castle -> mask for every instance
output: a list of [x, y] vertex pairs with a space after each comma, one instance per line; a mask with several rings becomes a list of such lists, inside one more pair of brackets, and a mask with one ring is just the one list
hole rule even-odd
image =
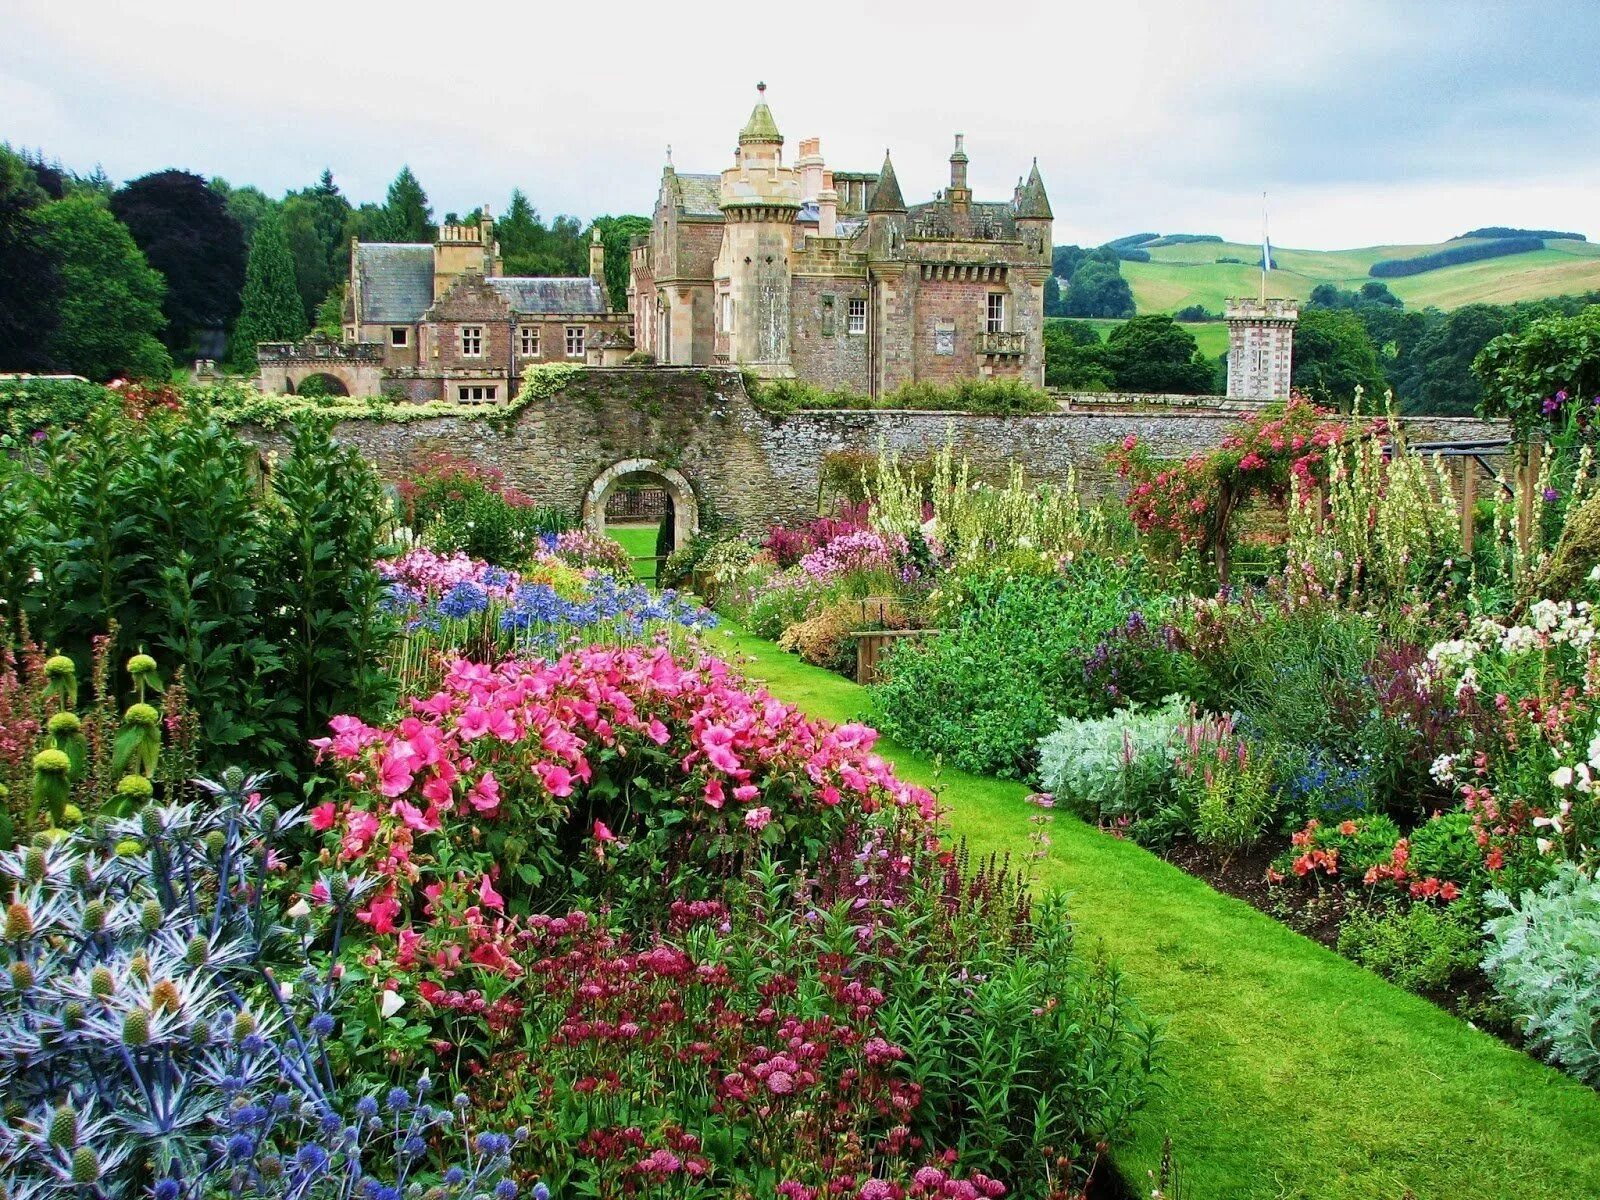
[[590, 247], [590, 275], [576, 278], [504, 276], [491, 214], [484, 208], [475, 224], [442, 224], [435, 243], [362, 243], [352, 239], [342, 344], [311, 338], [299, 343], [265, 343], [258, 349], [263, 389], [293, 392], [315, 375], [329, 391], [354, 395], [387, 394], [414, 401], [443, 400], [465, 404], [494, 404], [514, 398], [526, 367], [547, 361], [601, 365], [620, 361], [632, 347], [627, 338], [628, 314], [612, 312], [604, 278], [604, 254], [597, 229]]
[[959, 133], [950, 160], [950, 186], [930, 201], [907, 206], [887, 152], [877, 174], [830, 172], [815, 138], [803, 140], [794, 165], [784, 163], [783, 138], [759, 84], [760, 97], [738, 138], [733, 164], [717, 175], [678, 173], [669, 162], [663, 173], [651, 230], [631, 247], [629, 299], [635, 345], [663, 364], [734, 364], [767, 378], [796, 377], [817, 385], [878, 397], [906, 383], [995, 376], [1043, 383], [1043, 290], [1052, 265], [1052, 210], [1036, 164], [1006, 202], [975, 201], [967, 179], [968, 159]]

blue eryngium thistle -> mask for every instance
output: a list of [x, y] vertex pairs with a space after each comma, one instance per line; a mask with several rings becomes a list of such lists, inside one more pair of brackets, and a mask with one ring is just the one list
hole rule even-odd
[[475, 1153], [462, 1120], [409, 1097], [388, 1121], [364, 1121], [341, 1103], [324, 1044], [336, 1028], [339, 997], [334, 964], [345, 913], [371, 886], [367, 879], [348, 880], [338, 901], [286, 921], [284, 885], [268, 875], [268, 850], [302, 818], [259, 801], [265, 779], [231, 771], [221, 782], [198, 781], [212, 799], [203, 805], [148, 806], [133, 818], [84, 828], [51, 843], [0, 852], [0, 898], [6, 895], [0, 957], [0, 1177], [7, 1195], [92, 1200], [153, 1195], [162, 1200], [195, 1200], [225, 1194], [304, 1200], [349, 1200], [362, 1178], [388, 1189], [437, 1180], [443, 1165], [411, 1151], [441, 1144], [444, 1133], [458, 1140], [464, 1190], [486, 1194], [504, 1170], [507, 1156]]

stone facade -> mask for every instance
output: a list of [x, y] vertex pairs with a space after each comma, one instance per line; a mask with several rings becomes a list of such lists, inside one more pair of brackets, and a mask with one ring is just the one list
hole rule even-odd
[[1293, 332], [1298, 316], [1297, 301], [1272, 298], [1260, 300], [1230, 298], [1225, 301], [1225, 316], [1229, 329], [1227, 396], [1231, 399], [1266, 401], [1288, 398], [1291, 388]]
[[[923, 456], [950, 440], [980, 476], [1002, 481], [1013, 463], [1035, 481], [1062, 482], [1071, 470], [1086, 493], [1104, 493], [1120, 485], [1105, 463], [1105, 450], [1134, 433], [1159, 456], [1180, 457], [1215, 446], [1240, 419], [1237, 412], [1154, 411], [1068, 412], [1006, 416], [899, 410], [816, 410], [777, 417], [752, 406], [737, 370], [626, 368], [581, 372], [547, 400], [531, 405], [506, 424], [480, 418], [448, 417], [399, 423], [361, 420], [341, 423], [335, 433], [388, 477], [401, 480], [425, 456], [441, 448], [502, 470], [507, 481], [542, 503], [601, 513], [610, 487], [623, 474], [654, 475], [682, 496], [674, 511], [752, 529], [816, 515], [822, 500], [823, 467], [831, 455], [875, 455], [880, 445], [904, 456]], [[1506, 437], [1506, 423], [1464, 418], [1422, 418], [1407, 423], [1417, 440], [1485, 440]], [[284, 447], [282, 435], [256, 430], [249, 434], [265, 446]], [[683, 520], [680, 537], [693, 527]]]
[[[375, 344], [343, 344], [315, 334], [297, 343], [261, 343], [258, 348], [261, 388], [266, 391], [280, 393], [298, 393], [309, 380], [316, 379], [324, 394], [353, 396], [377, 394], [383, 379], [382, 347]], [[204, 382], [197, 371], [196, 382]]]
[[732, 166], [717, 175], [679, 173], [670, 163], [663, 173], [650, 234], [636, 239], [631, 251], [629, 293], [635, 343], [665, 365], [735, 365], [765, 377], [787, 377], [876, 397], [907, 383], [998, 376], [1043, 382], [1043, 288], [1050, 271], [1052, 212], [1036, 163], [1007, 202], [975, 201], [967, 181], [968, 157], [959, 133], [950, 160], [950, 187], [928, 202], [906, 205], [888, 153], [877, 174], [827, 170], [818, 138], [804, 139], [794, 165], [784, 163], [783, 138], [762, 95], [740, 135]]
[[[599, 366], [613, 364], [632, 350], [629, 315], [612, 312], [604, 279], [604, 254], [597, 229], [590, 249], [590, 276], [578, 278], [505, 277], [491, 215], [484, 209], [475, 224], [443, 224], [434, 243], [363, 243], [352, 240], [341, 359], [363, 364], [363, 370], [334, 371], [354, 396], [386, 394], [414, 401], [446, 400], [471, 405], [506, 403], [515, 396], [526, 368], [537, 363], [570, 362]], [[280, 348], [264, 345], [258, 355], [262, 370], [257, 385], [268, 391], [289, 390], [307, 372], [290, 367]]]

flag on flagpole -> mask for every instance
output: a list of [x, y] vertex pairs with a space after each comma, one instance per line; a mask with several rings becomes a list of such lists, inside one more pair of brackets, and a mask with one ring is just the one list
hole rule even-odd
[[1267, 274], [1272, 268], [1271, 250], [1267, 219], [1267, 194], [1263, 192], [1263, 219], [1261, 275], [1262, 302], [1266, 297]]

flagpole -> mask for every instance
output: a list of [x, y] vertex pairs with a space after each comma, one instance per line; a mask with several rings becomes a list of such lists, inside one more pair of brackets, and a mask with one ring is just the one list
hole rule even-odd
[[1266, 298], [1267, 286], [1267, 274], [1270, 268], [1270, 239], [1268, 229], [1267, 204], [1267, 193], [1263, 191], [1263, 229], [1262, 244], [1263, 250], [1261, 280], [1261, 301], [1264, 307]]

